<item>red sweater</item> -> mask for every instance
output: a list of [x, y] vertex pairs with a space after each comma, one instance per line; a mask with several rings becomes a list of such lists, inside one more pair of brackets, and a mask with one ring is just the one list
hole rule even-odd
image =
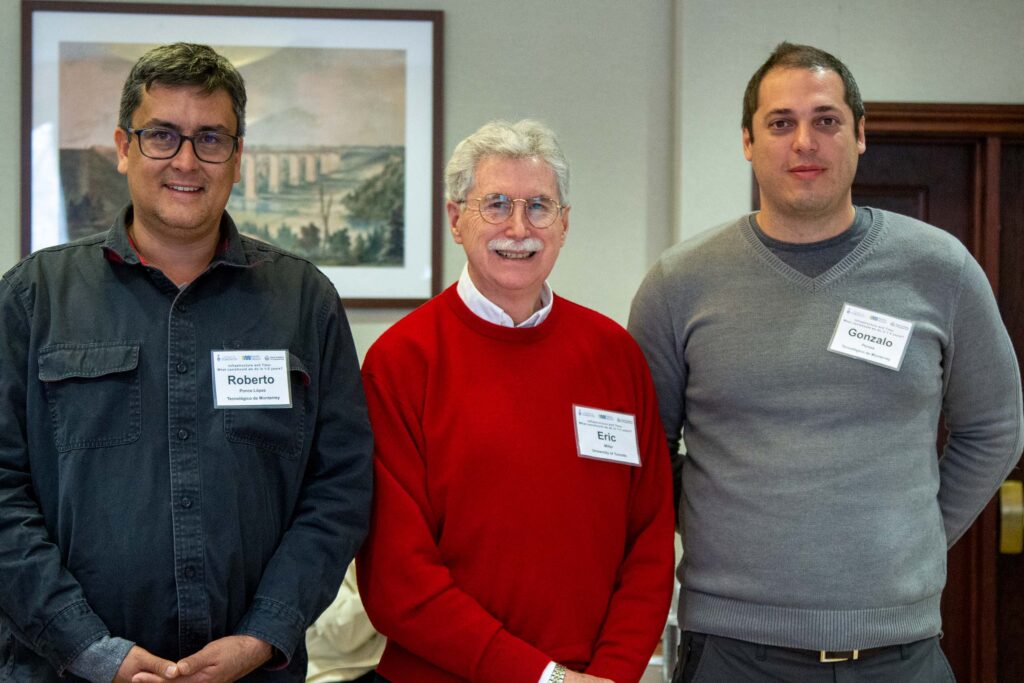
[[[375, 440], [375, 490], [370, 532], [359, 556], [360, 591], [373, 624], [389, 638], [378, 672], [396, 683], [479, 681], [489, 683], [535, 683], [550, 660], [622, 683], [639, 680], [664, 626], [672, 589], [674, 527], [670, 468], [653, 386], [643, 354], [621, 326], [599, 314], [556, 296], [549, 318], [538, 327], [521, 329], [497, 326], [480, 319], [464, 305], [453, 286], [387, 330], [367, 353], [362, 370]], [[636, 415], [641, 467], [578, 457], [573, 404]]]

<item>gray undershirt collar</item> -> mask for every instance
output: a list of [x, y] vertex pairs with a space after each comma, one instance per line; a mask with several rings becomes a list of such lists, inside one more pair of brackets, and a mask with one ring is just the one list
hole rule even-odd
[[756, 213], [750, 216], [750, 226], [759, 240], [778, 258], [791, 268], [810, 278], [817, 277], [837, 264], [857, 247], [867, 233], [872, 223], [872, 215], [870, 209], [863, 207], [855, 207], [855, 218], [850, 227], [839, 234], [828, 239], [809, 243], [794, 243], [781, 241], [769, 236], [759, 227]]

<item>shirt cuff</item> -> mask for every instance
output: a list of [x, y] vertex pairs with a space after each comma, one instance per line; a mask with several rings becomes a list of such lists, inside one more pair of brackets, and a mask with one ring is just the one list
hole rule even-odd
[[79, 677], [94, 683], [111, 683], [116, 675], [128, 653], [134, 645], [134, 642], [118, 637], [104, 636], [89, 646], [68, 665], [67, 670]]
[[537, 683], [547, 683], [550, 681], [556, 665], [556, 663], [552, 661], [546, 666], [541, 675]]
[[274, 656], [262, 666], [271, 670], [288, 667], [299, 643], [304, 643], [305, 630], [307, 625], [297, 611], [272, 599], [256, 597], [247, 613], [234, 631], [234, 635], [249, 635], [268, 643], [274, 650]]

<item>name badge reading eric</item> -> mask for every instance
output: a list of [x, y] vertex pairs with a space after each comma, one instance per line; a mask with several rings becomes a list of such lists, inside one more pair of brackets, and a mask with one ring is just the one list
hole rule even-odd
[[214, 382], [214, 401], [216, 409], [263, 408], [290, 408], [292, 404], [290, 391], [288, 350], [245, 350], [215, 351], [211, 351]]
[[574, 405], [575, 429], [579, 456], [636, 466], [641, 466], [636, 430], [636, 421], [634, 415]]
[[831, 341], [828, 347], [829, 351], [899, 371], [914, 327], [912, 322], [851, 305], [847, 303], [843, 307]]

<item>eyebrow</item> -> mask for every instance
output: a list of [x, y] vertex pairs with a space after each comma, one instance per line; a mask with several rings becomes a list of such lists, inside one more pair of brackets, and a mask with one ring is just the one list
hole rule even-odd
[[514, 197], [511, 193], [497, 191], [483, 194], [481, 197], [498, 196], [503, 196], [510, 199], [552, 199], [554, 198], [543, 192], [537, 194], [533, 194], [522, 197]]
[[[180, 133], [183, 130], [181, 126], [173, 122], [160, 119], [151, 119], [144, 123], [143, 127], [148, 128], [156, 127], [169, 129]], [[229, 129], [225, 126], [218, 124], [216, 125], [202, 125], [196, 128], [193, 132], [204, 132], [209, 131], [230, 133]]]
[[[832, 105], [821, 105], [813, 109], [813, 113], [842, 113], [842, 111], [839, 107]], [[779, 115], [790, 115], [794, 114], [794, 110], [790, 108], [779, 108], [770, 110], [765, 114], [766, 116]]]

